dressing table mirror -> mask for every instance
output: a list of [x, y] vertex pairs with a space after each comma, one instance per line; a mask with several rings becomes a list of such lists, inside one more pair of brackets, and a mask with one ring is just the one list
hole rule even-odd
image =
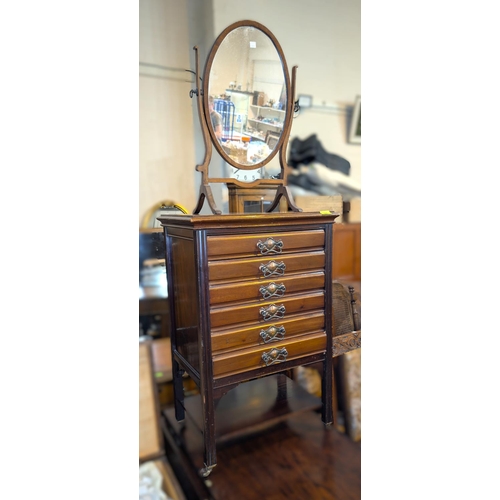
[[[239, 204], [232, 199], [248, 195], [252, 202], [257, 195], [260, 199], [267, 188], [275, 193], [273, 201], [266, 204], [266, 211], [272, 212], [280, 203], [280, 211], [302, 211], [295, 204], [286, 183], [289, 168], [286, 163], [286, 146], [290, 131], [294, 105], [293, 101], [295, 82], [296, 67], [294, 67], [291, 83], [285, 58], [282, 49], [274, 35], [265, 26], [253, 21], [240, 21], [226, 28], [217, 38], [208, 57], [205, 68], [202, 88], [198, 87], [190, 92], [197, 96], [198, 112], [205, 142], [206, 154], [203, 163], [195, 168], [202, 173], [202, 179], [198, 204], [193, 213], [199, 213], [206, 198], [213, 213], [220, 214], [213, 197], [210, 183], [226, 183], [229, 189], [230, 212], [235, 212]], [[212, 145], [229, 166], [228, 177], [212, 177], [208, 171], [212, 153]], [[268, 176], [265, 166], [278, 155], [280, 164], [280, 175]], [[196, 46], [196, 75], [200, 71]]]
[[[293, 112], [295, 68], [290, 82], [283, 51], [269, 29], [253, 21], [240, 21], [226, 28], [217, 38], [207, 60], [203, 88], [191, 90], [191, 97], [196, 95], [206, 149], [205, 161], [196, 167], [202, 176], [198, 205], [192, 214], [170, 214], [157, 217], [164, 231], [168, 293], [171, 315], [171, 337], [174, 407], [164, 414], [168, 434], [177, 443], [184, 439], [183, 425], [190, 426], [203, 441], [201, 463], [196, 465], [201, 476], [208, 476], [217, 463], [217, 444], [265, 428], [294, 414], [321, 408], [321, 421], [328, 426], [333, 421], [332, 400], [333, 358], [341, 352], [335, 350], [332, 305], [332, 274], [333, 224], [340, 214], [328, 211], [304, 212], [296, 207], [286, 184], [288, 169], [285, 157]], [[210, 183], [228, 183], [241, 189], [275, 187], [276, 191], [270, 207], [262, 213], [221, 213], [216, 206], [211, 191]], [[211, 98], [235, 105], [236, 99], [220, 98], [241, 89], [249, 117], [253, 108], [259, 108], [257, 118], [247, 118], [240, 128], [228, 126], [225, 117], [211, 121]], [[322, 363], [322, 398], [313, 397], [287, 376], [295, 367]], [[212, 177], [208, 170], [213, 147], [241, 177]], [[277, 179], [256, 173], [278, 154], [282, 171]], [[199, 389], [198, 397], [184, 396], [183, 376], [189, 376]], [[282, 115], [283, 127], [262, 124], [265, 111]], [[268, 127], [266, 147], [254, 141], [261, 127]], [[266, 62], [261, 66], [273, 69], [272, 77], [262, 77], [264, 69], [258, 67], [259, 57]], [[206, 198], [213, 214], [199, 214]], [[286, 212], [272, 212], [283, 199], [288, 207]], [[272, 60], [263, 55], [269, 51], [274, 54]], [[196, 49], [196, 71], [198, 75], [198, 53]]]

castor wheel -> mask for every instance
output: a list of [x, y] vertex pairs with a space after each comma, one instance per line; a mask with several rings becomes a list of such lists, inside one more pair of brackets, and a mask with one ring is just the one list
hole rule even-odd
[[203, 477], [205, 478], [209, 476], [215, 466], [216, 465], [208, 466], [205, 465], [202, 469], [199, 470], [199, 474]]

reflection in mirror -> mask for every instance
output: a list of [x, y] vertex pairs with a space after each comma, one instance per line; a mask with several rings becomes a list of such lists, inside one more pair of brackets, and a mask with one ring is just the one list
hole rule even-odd
[[[229, 32], [218, 47], [210, 69], [208, 85], [210, 120], [207, 120], [213, 138], [217, 140], [221, 150], [236, 164], [244, 166], [256, 166], [277, 152], [276, 147], [281, 136], [286, 115], [287, 101], [284, 67], [279, 54], [270, 37], [258, 28], [251, 26], [240, 26]], [[270, 136], [279, 140], [269, 140]]]

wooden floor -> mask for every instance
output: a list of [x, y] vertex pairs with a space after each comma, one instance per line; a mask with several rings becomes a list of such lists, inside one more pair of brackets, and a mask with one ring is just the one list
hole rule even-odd
[[[282, 408], [278, 406], [273, 407], [274, 414], [278, 416], [273, 424], [266, 429], [260, 428], [250, 434], [232, 437], [239, 422], [251, 417], [256, 408], [223, 423], [215, 414], [218, 430], [227, 429], [224, 436], [217, 436], [217, 465], [208, 478], [201, 478], [198, 472], [203, 464], [203, 444], [199, 421], [187, 419], [182, 423], [176, 422], [173, 408], [169, 406], [162, 410], [162, 422], [166, 456], [188, 500], [359, 500], [361, 496], [361, 444], [352, 440], [333, 426], [325, 426], [321, 421], [321, 414], [312, 401], [306, 398], [301, 404], [305, 411], [294, 408], [294, 414], [283, 420], [279, 415]], [[222, 400], [217, 411], [222, 415], [226, 414], [229, 407], [235, 406], [230, 391], [226, 401]], [[258, 398], [251, 398], [252, 394], [247, 394], [242, 398], [245, 402], [259, 400], [269, 407], [268, 394], [265, 390]], [[354, 286], [360, 306], [361, 282], [338, 280], [346, 284]], [[268, 413], [261, 420], [271, 420]]]
[[165, 409], [163, 413], [167, 456], [178, 478], [185, 490], [187, 498], [222, 500], [232, 499], [243, 500], [359, 500], [361, 496], [361, 446], [331, 426], [325, 426], [321, 421], [321, 416], [318, 410], [301, 411], [279, 421], [274, 425], [252, 434], [229, 440], [221, 440], [217, 445], [217, 465], [207, 479], [199, 477], [198, 470], [203, 465], [202, 436], [196, 423], [187, 418], [182, 425], [176, 422], [173, 409]]

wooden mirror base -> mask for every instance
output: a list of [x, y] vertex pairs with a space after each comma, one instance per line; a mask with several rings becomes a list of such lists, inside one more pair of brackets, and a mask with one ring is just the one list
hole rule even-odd
[[277, 207], [279, 202], [282, 197], [284, 197], [288, 204], [289, 210], [296, 212], [302, 212], [302, 209], [296, 206], [291, 192], [288, 187], [289, 186], [279, 185], [277, 190], [275, 199], [267, 211], [267, 212], [271, 212]]
[[197, 205], [193, 211], [193, 214], [199, 214], [203, 206], [205, 198], [207, 199], [209, 206], [211, 210], [214, 215], [221, 215], [222, 211], [217, 208], [210, 185], [206, 184], [202, 184], [200, 187], [200, 193]]
[[[255, 191], [255, 194], [251, 194], [248, 199], [256, 199], [257, 194], [262, 197], [267, 188], [260, 186], [256, 188], [240, 188], [232, 184], [228, 184], [229, 196], [229, 213], [244, 213], [243, 202], [246, 196]], [[281, 213], [289, 211], [296, 212], [302, 212], [302, 209], [297, 206], [294, 201], [293, 196], [288, 186], [278, 185], [276, 191], [274, 199], [269, 207], [264, 212], [268, 213], [273, 212], [279, 205]], [[208, 184], [202, 184], [200, 188], [200, 193], [197, 205], [193, 211], [193, 214], [199, 214], [206, 198], [213, 215], [219, 215], [223, 213], [217, 208], [210, 185]]]

